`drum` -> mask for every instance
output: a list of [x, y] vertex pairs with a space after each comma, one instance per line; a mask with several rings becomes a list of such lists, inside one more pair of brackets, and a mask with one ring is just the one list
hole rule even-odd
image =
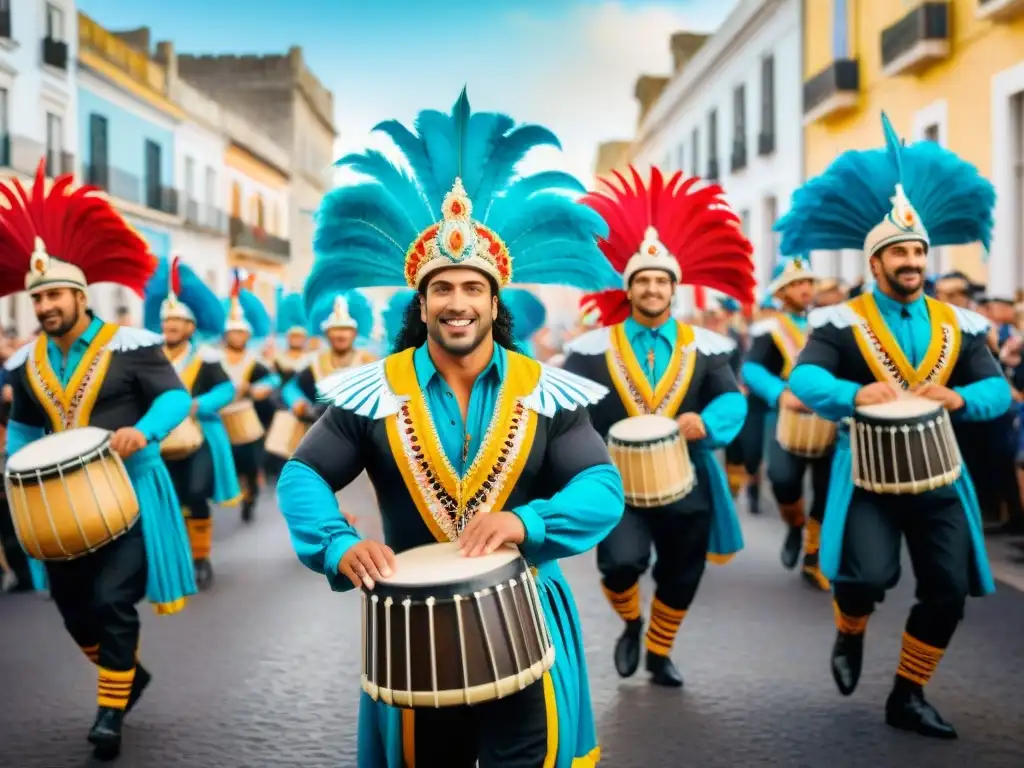
[[280, 410], [275, 413], [264, 444], [266, 452], [285, 459], [290, 459], [310, 426], [301, 421], [289, 411]]
[[184, 459], [196, 452], [203, 444], [204, 438], [201, 428], [193, 418], [187, 418], [168, 434], [166, 438], [161, 442], [160, 447], [161, 456], [166, 460], [175, 461]]
[[246, 445], [261, 439], [265, 433], [252, 401], [247, 399], [243, 399], [227, 405], [219, 412], [232, 445]]
[[818, 458], [828, 452], [835, 443], [837, 431], [836, 424], [821, 418], [812, 413], [806, 413], [787, 408], [780, 408], [778, 415], [776, 429], [776, 439], [785, 450], [794, 455], [806, 458]]
[[890, 402], [856, 408], [850, 431], [853, 484], [868, 491], [883, 494], [918, 494], [952, 484], [961, 475], [962, 459], [948, 412], [938, 403], [923, 398], [909, 397]]
[[40, 561], [67, 561], [95, 551], [129, 531], [140, 516], [138, 500], [121, 458], [110, 450], [111, 432], [94, 427], [85, 427], [45, 436], [25, 446], [8, 459], [5, 475], [5, 485], [15, 530], [26, 553]]
[[649, 508], [663, 506], [683, 498], [691, 492], [696, 482], [696, 475], [688, 454], [687, 443], [682, 437], [677, 423], [672, 419], [657, 415], [642, 415], [621, 420], [611, 427], [608, 434], [609, 454], [622, 477], [626, 503], [635, 508]]
[[479, 704], [514, 694], [541, 679], [554, 663], [555, 652], [532, 570], [515, 547], [504, 547], [491, 554], [469, 559], [460, 554], [454, 542], [420, 546], [397, 555], [393, 576], [375, 584], [374, 590], [362, 590], [362, 688], [373, 698], [398, 707], [429, 708]]

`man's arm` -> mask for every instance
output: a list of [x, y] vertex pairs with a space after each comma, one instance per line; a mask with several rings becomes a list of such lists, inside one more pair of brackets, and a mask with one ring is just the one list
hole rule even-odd
[[743, 380], [750, 392], [770, 406], [775, 407], [778, 400], [786, 388], [786, 383], [781, 377], [784, 361], [772, 334], [766, 330], [758, 328], [761, 332], [754, 336], [752, 343], [741, 369]]
[[345, 591], [353, 587], [350, 580], [339, 573], [338, 566], [348, 549], [361, 540], [360, 535], [341, 513], [335, 494], [354, 480], [365, 468], [363, 453], [365, 432], [371, 422], [350, 412], [331, 406], [305, 436], [292, 458], [286, 464], [280, 476], [277, 487], [278, 505], [288, 525], [293, 546], [300, 561], [309, 569], [325, 575], [333, 591]]
[[256, 362], [253, 367], [250, 374], [250, 387], [267, 387], [271, 389], [275, 389], [279, 387], [281, 383], [280, 376], [276, 373], [272, 373], [262, 362]]
[[954, 412], [958, 420], [971, 421], [989, 421], [1005, 414], [1012, 402], [1011, 388], [989, 347], [987, 338], [980, 335], [961, 333], [961, 350], [950, 380], [950, 387], [964, 399], [964, 407]]
[[710, 355], [707, 360], [709, 366], [702, 380], [699, 402], [707, 404], [701, 409], [700, 415], [707, 436], [697, 443], [712, 449], [719, 448], [732, 442], [738, 435], [746, 418], [748, 407], [747, 401], [740, 391], [737, 379], [726, 355]]
[[841, 379], [836, 375], [840, 368], [839, 329], [829, 323], [824, 323], [812, 331], [789, 379], [789, 388], [798, 399], [818, 415], [827, 420], [836, 421], [853, 416], [855, 400], [861, 386], [854, 382]]
[[624, 494], [620, 475], [610, 460], [606, 445], [591, 424], [585, 410], [578, 408], [574, 411], [559, 410], [552, 419], [549, 430], [542, 479], [550, 488], [559, 489], [548, 499], [537, 499], [511, 510], [523, 523], [526, 537], [521, 549], [531, 562], [540, 563], [572, 556], [589, 550], [606, 537], [618, 522], [624, 510]]
[[197, 408], [196, 415], [201, 418], [213, 418], [225, 407], [233, 401], [235, 396], [235, 388], [222, 364], [210, 362], [203, 362], [200, 374], [203, 378], [204, 389], [203, 393], [195, 397]]
[[117, 352], [125, 358], [126, 368], [132, 377], [137, 392], [143, 404], [149, 408], [134, 426], [150, 442], [160, 442], [190, 414], [192, 400], [176, 372], [159, 345], [148, 345], [129, 351]]
[[23, 367], [10, 372], [6, 382], [11, 386], [13, 395], [6, 434], [6, 451], [9, 457], [26, 445], [43, 436], [49, 424], [46, 415], [29, 393], [24, 378], [25, 372]]

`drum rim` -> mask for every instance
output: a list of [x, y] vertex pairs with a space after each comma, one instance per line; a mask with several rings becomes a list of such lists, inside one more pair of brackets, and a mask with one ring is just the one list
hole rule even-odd
[[853, 416], [854, 420], [864, 423], [872, 422], [889, 426], [904, 423], [915, 423], [919, 420], [925, 420], [942, 416], [947, 411], [941, 403], [934, 402], [931, 410], [912, 415], [903, 415], [889, 418], [868, 413], [862, 409], [888, 405], [889, 403], [874, 404], [856, 407]]
[[[23, 449], [8, 457], [4, 471], [4, 478], [13, 477], [20, 479], [29, 477], [38, 479], [60, 474], [72, 462], [77, 462], [82, 464], [91, 463], [103, 454], [111, 456], [117, 455], [108, 449], [114, 433], [103, 429], [106, 433], [99, 445], [80, 455], [63, 463], [59, 462], [49, 464], [42, 467], [27, 469], [11, 469], [11, 462]], [[51, 432], [43, 437], [56, 434], [70, 434], [70, 430], [66, 432]]]
[[[655, 444], [669, 440], [680, 434], [680, 429], [677, 421], [661, 414], [643, 414], [636, 416], [631, 416], [618, 420], [609, 427], [607, 437], [609, 443], [614, 439], [618, 444], [634, 446], [642, 444]], [[634, 422], [641, 419], [661, 421], [668, 430], [666, 434], [656, 437], [645, 437], [635, 441], [630, 441], [613, 434], [617, 426], [629, 422]]]
[[530, 565], [520, 553], [516, 558], [504, 564], [469, 579], [444, 583], [407, 584], [395, 581], [377, 582], [372, 590], [363, 585], [361, 589], [371, 597], [376, 597], [380, 600], [391, 598], [399, 604], [406, 598], [418, 603], [433, 597], [436, 603], [452, 602], [457, 595], [464, 598], [485, 590], [493, 590], [499, 585], [504, 585], [530, 571]]
[[255, 401], [250, 398], [244, 398], [232, 402], [221, 408], [218, 413], [222, 415], [226, 412], [233, 413], [243, 410], [247, 406], [254, 408]]

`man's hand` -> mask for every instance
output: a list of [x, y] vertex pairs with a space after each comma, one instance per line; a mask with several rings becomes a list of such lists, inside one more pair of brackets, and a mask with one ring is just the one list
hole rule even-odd
[[373, 589], [377, 580], [391, 576], [395, 568], [395, 557], [391, 548], [379, 542], [371, 540], [362, 540], [352, 546], [345, 554], [339, 563], [338, 568], [339, 573], [349, 578], [355, 587], [366, 586], [367, 589]]
[[307, 402], [303, 399], [297, 399], [291, 408], [294, 415], [300, 418], [305, 416], [307, 411]]
[[200, 406], [198, 398], [194, 398], [190, 410], [190, 416], [194, 418], [197, 414]]
[[271, 392], [271, 386], [260, 384], [249, 388], [249, 394], [252, 400], [258, 401], [266, 399]]
[[910, 390], [916, 395], [940, 403], [949, 411], [955, 411], [963, 407], [965, 403], [964, 398], [956, 392], [944, 386], [932, 383], [926, 383]]
[[779, 398], [778, 404], [780, 409], [785, 409], [803, 413], [809, 413], [812, 411], [804, 405], [790, 390], [784, 390], [782, 394]]
[[343, 515], [348, 523], [354, 527], [358, 521], [359, 518], [354, 513], [348, 512], [342, 512]]
[[464, 556], [473, 557], [492, 553], [499, 547], [506, 543], [520, 544], [524, 542], [526, 534], [525, 527], [520, 518], [512, 512], [501, 511], [477, 515], [470, 522], [459, 537], [459, 548]]
[[855, 399], [855, 404], [859, 406], [879, 404], [894, 401], [900, 397], [900, 390], [894, 385], [888, 382], [876, 382], [865, 386], [858, 390]]
[[111, 450], [118, 454], [121, 458], [126, 459], [146, 446], [148, 441], [141, 431], [133, 427], [123, 427], [115, 432], [112, 437], [110, 443]]
[[679, 415], [676, 420], [683, 436], [688, 441], [694, 441], [702, 439], [707, 436], [706, 428], [702, 419], [699, 414], [690, 412]]

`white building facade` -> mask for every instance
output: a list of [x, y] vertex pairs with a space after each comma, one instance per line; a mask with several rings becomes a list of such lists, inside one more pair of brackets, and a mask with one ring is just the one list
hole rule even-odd
[[742, 0], [719, 28], [673, 75], [654, 103], [647, 108], [629, 154], [638, 170], [653, 165], [670, 172], [678, 170], [721, 183], [728, 201], [742, 219], [744, 231], [753, 243], [756, 274], [759, 286], [767, 285], [778, 254], [778, 236], [772, 231], [776, 221], [788, 208], [793, 191], [802, 183], [803, 170], [802, 91], [802, 24], [800, 0]]
[[[75, 152], [78, 145], [77, 99], [77, 14], [74, 0], [9, 0], [0, 3], [0, 177], [18, 176], [25, 180], [34, 175], [40, 159], [45, 158], [50, 176], [76, 170]], [[36, 323], [28, 296], [21, 295], [0, 300], [0, 325], [26, 333], [35, 327]]]

